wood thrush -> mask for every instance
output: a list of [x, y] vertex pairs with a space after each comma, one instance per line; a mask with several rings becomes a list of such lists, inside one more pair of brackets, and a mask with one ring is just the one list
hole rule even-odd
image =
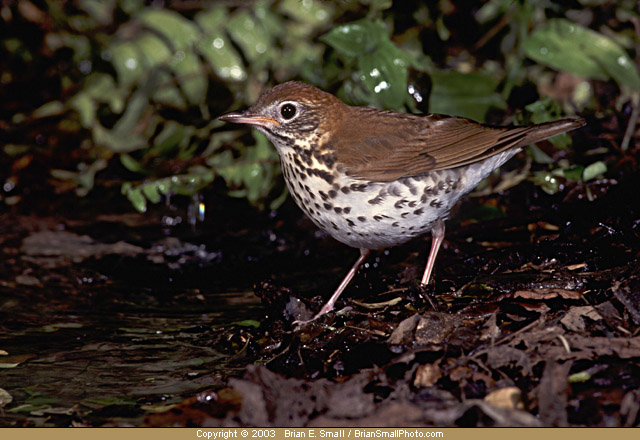
[[432, 245], [421, 284], [428, 283], [445, 230], [444, 222], [455, 203], [495, 169], [515, 155], [521, 147], [585, 125], [584, 119], [573, 117], [536, 125], [517, 127], [498, 127], [481, 124], [468, 119], [435, 114], [415, 115], [346, 105], [335, 96], [300, 82], [286, 82], [264, 93], [252, 107], [243, 112], [228, 113], [217, 118], [224, 121], [252, 125], [265, 135], [277, 148], [288, 188], [297, 204], [317, 226], [339, 241], [360, 250], [360, 256], [329, 300], [312, 320], [332, 310], [337, 299], [372, 250], [401, 244], [428, 231], [432, 233]]

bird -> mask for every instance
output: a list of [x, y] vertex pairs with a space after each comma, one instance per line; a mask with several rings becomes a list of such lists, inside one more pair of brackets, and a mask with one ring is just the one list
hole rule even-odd
[[399, 245], [430, 231], [432, 236], [431, 247], [420, 285], [429, 283], [437, 254], [445, 234], [445, 221], [456, 202], [475, 187], [494, 170], [506, 162], [525, 146], [586, 125], [584, 119], [575, 116], [530, 126], [495, 126], [482, 124], [466, 118], [436, 114], [411, 114], [358, 106], [349, 106], [335, 96], [305, 83], [290, 80], [263, 93], [253, 106], [244, 111], [231, 112], [218, 117], [221, 121], [252, 126], [265, 135], [275, 147], [280, 158], [282, 170], [289, 191], [296, 203], [318, 227], [340, 242], [360, 250], [360, 255], [330, 298], [315, 316], [308, 320], [294, 323], [306, 324], [332, 311], [337, 300], [372, 251]]

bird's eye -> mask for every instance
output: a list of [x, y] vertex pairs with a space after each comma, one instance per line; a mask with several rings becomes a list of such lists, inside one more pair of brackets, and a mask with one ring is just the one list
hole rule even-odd
[[296, 115], [296, 107], [292, 104], [287, 103], [281, 107], [280, 112], [282, 116], [285, 120], [288, 120], [292, 118]]

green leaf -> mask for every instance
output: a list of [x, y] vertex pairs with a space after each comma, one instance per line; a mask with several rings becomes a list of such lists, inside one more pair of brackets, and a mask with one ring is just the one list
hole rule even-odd
[[252, 64], [253, 69], [257, 70], [265, 66], [275, 54], [272, 46], [273, 36], [265, 30], [260, 21], [256, 20], [247, 10], [243, 10], [235, 15], [227, 24], [227, 29], [234, 41], [241, 47], [244, 54]]
[[534, 162], [541, 164], [549, 164], [554, 163], [553, 158], [548, 155], [538, 147], [533, 144], [529, 146]]
[[524, 41], [522, 46], [528, 57], [553, 68], [571, 73], [577, 76], [603, 80], [612, 78], [620, 84], [639, 90], [640, 86], [640, 77], [634, 63], [629, 57], [622, 47], [609, 37], [564, 19], [552, 19], [544, 26], [535, 31], [529, 38]]
[[491, 107], [506, 108], [506, 103], [496, 91], [499, 81], [491, 76], [479, 73], [465, 74], [452, 71], [448, 72], [438, 71], [431, 74], [433, 86], [429, 101], [429, 112], [465, 117], [481, 122], [485, 120], [486, 113]]
[[571, 383], [582, 383], [590, 381], [592, 377], [591, 373], [588, 371], [580, 371], [582, 372], [575, 373], [569, 376], [568, 378], [568, 382]]
[[601, 161], [597, 161], [587, 166], [584, 170], [582, 174], [582, 180], [586, 182], [599, 176], [607, 172], [607, 167], [605, 163]]
[[114, 113], [120, 113], [124, 111], [125, 101], [124, 96], [128, 91], [118, 89], [112, 76], [104, 73], [93, 73], [87, 77], [84, 89], [84, 93], [88, 94], [92, 99], [98, 102], [107, 102]]
[[52, 406], [48, 405], [39, 405], [27, 404], [23, 404], [16, 407], [10, 408], [12, 409], [4, 410], [8, 413], [29, 413], [33, 411], [36, 411], [50, 408]]
[[206, 97], [207, 81], [206, 72], [199, 59], [194, 53], [188, 52], [183, 52], [175, 55], [171, 63], [171, 66], [176, 76], [179, 86], [187, 97], [190, 103], [196, 104], [203, 103]]
[[107, 25], [111, 23], [113, 19], [113, 12], [115, 1], [113, 0], [80, 0], [78, 3], [78, 7], [86, 11], [88, 15], [102, 25]]
[[387, 31], [383, 24], [379, 22], [372, 22], [368, 20], [362, 20], [336, 27], [319, 39], [329, 45], [341, 54], [352, 57], [356, 57], [372, 50], [387, 36]]
[[72, 108], [78, 112], [82, 126], [88, 128], [92, 126], [95, 120], [95, 116], [97, 107], [93, 99], [89, 95], [86, 91], [81, 91], [70, 100], [69, 104]]
[[366, 53], [359, 57], [359, 66], [364, 82], [369, 90], [380, 99], [385, 108], [389, 108], [396, 109], [400, 108], [408, 97], [407, 86], [407, 63], [404, 53], [398, 49], [389, 41], [383, 41], [373, 53]]
[[560, 190], [561, 182], [558, 181], [558, 178], [548, 171], [536, 171], [530, 179], [530, 180], [544, 191], [551, 195], [556, 194]]
[[147, 173], [147, 170], [140, 164], [141, 163], [128, 154], [124, 153], [119, 155], [120, 160], [123, 166], [127, 169], [132, 172], [139, 173]]
[[126, 195], [129, 200], [137, 211], [142, 213], [146, 212], [147, 208], [146, 200], [140, 188], [133, 188], [130, 182], [125, 182], [122, 186], [121, 190], [122, 194]]
[[177, 87], [175, 85], [175, 80], [171, 74], [165, 71], [158, 71], [155, 77], [155, 81], [157, 85], [153, 90], [152, 94], [153, 100], [168, 106], [184, 109], [186, 108], [187, 104], [184, 98]]
[[113, 65], [117, 73], [119, 82], [124, 85], [128, 85], [137, 81], [146, 75], [146, 73], [143, 67], [144, 58], [132, 42], [123, 42], [116, 45], [111, 48], [112, 59]]
[[247, 77], [247, 72], [243, 65], [240, 57], [232, 46], [231, 42], [227, 37], [220, 33], [215, 33], [199, 41], [197, 45], [198, 50], [212, 67], [217, 75], [222, 78], [234, 81], [244, 81]]
[[574, 166], [574, 167], [562, 170], [563, 175], [569, 180], [574, 181], [582, 181], [583, 172], [585, 168], [582, 166]]
[[259, 321], [253, 320], [242, 320], [244, 321], [239, 321], [235, 322], [236, 325], [244, 327], [250, 327], [259, 328], [261, 324], [260, 323]]
[[313, 1], [285, 0], [279, 3], [279, 10], [287, 16], [291, 16], [298, 21], [306, 23], [312, 26], [317, 26], [327, 22], [331, 16], [331, 2]]
[[134, 42], [135, 45], [139, 51], [143, 56], [143, 60], [146, 68], [149, 69], [166, 63], [171, 59], [172, 51], [162, 39], [150, 32], [145, 32], [137, 38]]
[[141, 186], [142, 192], [147, 199], [153, 203], [157, 203], [160, 202], [161, 198], [160, 194], [158, 190], [156, 182], [150, 182], [144, 184]]
[[188, 130], [185, 126], [174, 121], [169, 120], [165, 123], [164, 127], [154, 140], [154, 147], [150, 150], [149, 154], [156, 155], [160, 155], [168, 153], [171, 150], [178, 147], [182, 142], [187, 141], [193, 130], [191, 126]]
[[51, 101], [44, 104], [33, 111], [32, 116], [34, 118], [43, 118], [57, 115], [61, 114], [64, 110], [64, 104], [59, 101]]
[[131, 133], [129, 134], [123, 133], [113, 130], [109, 130], [98, 124], [94, 124], [92, 131], [93, 139], [96, 145], [104, 146], [113, 152], [131, 152], [145, 147], [147, 141], [143, 136]]
[[195, 24], [176, 12], [166, 9], [145, 8], [139, 15], [138, 19], [152, 29], [165, 37], [167, 41], [171, 42], [174, 50], [186, 50], [201, 37], [200, 32]]
[[130, 152], [144, 147], [147, 141], [145, 137], [138, 133], [136, 129], [143, 115], [147, 110], [148, 100], [143, 91], [139, 90], [132, 96], [127, 105], [125, 112], [115, 125], [112, 130], [108, 130], [98, 123], [94, 124], [92, 132], [95, 144], [104, 146], [117, 153], [124, 152]]
[[210, 34], [219, 33], [220, 31], [225, 25], [228, 19], [228, 16], [226, 7], [222, 5], [214, 5], [214, 6], [199, 12], [195, 15], [194, 19], [197, 24], [205, 33]]

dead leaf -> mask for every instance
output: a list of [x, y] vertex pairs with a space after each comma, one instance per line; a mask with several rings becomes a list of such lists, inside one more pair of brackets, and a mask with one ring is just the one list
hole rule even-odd
[[571, 308], [560, 321], [567, 330], [576, 331], [581, 331], [585, 329], [586, 325], [585, 318], [588, 318], [594, 321], [601, 321], [603, 318], [593, 306], [577, 306]]
[[548, 299], [555, 298], [559, 296], [565, 299], [572, 299], [576, 300], [582, 298], [582, 292], [578, 291], [563, 289], [553, 287], [555, 288], [548, 288], [524, 290], [516, 291], [514, 297], [518, 297], [528, 299], [543, 300]]
[[391, 345], [402, 345], [410, 343], [413, 339], [414, 331], [417, 325], [421, 318], [422, 317], [418, 314], [412, 316], [401, 321], [391, 335], [387, 340], [387, 343]]
[[483, 327], [482, 332], [480, 336], [480, 340], [490, 340], [492, 341], [499, 337], [501, 333], [499, 328], [497, 325], [497, 314], [493, 313], [490, 317], [485, 323]]
[[506, 387], [494, 391], [485, 396], [484, 401], [500, 408], [524, 410], [524, 405], [522, 401], [522, 393], [520, 389], [516, 387]]
[[612, 290], [615, 296], [624, 306], [629, 313], [634, 323], [640, 325], [640, 279], [635, 273], [623, 281], [616, 281], [612, 287]]
[[460, 319], [457, 315], [453, 315], [449, 313], [439, 312], [428, 312], [421, 316], [416, 328], [415, 337], [415, 342], [422, 344], [441, 344], [453, 331], [460, 323]]
[[522, 369], [524, 375], [528, 375], [532, 374], [532, 367], [531, 360], [525, 352], [517, 348], [505, 346], [495, 346], [478, 353], [476, 356], [486, 353], [487, 357], [486, 364], [492, 369], [510, 368], [517, 367]]
[[539, 385], [536, 389], [538, 401], [538, 410], [539, 416], [545, 426], [562, 427], [568, 425], [567, 400], [570, 389], [569, 390], [568, 374], [572, 364], [571, 362], [559, 363], [549, 359], [546, 363], [542, 378]]
[[418, 366], [415, 375], [414, 382], [414, 386], [419, 387], [430, 387], [434, 385], [442, 376], [440, 368], [437, 364], [427, 364]]
[[1, 388], [0, 389], [0, 409], [11, 403], [13, 400], [13, 398], [11, 394], [5, 390]]

